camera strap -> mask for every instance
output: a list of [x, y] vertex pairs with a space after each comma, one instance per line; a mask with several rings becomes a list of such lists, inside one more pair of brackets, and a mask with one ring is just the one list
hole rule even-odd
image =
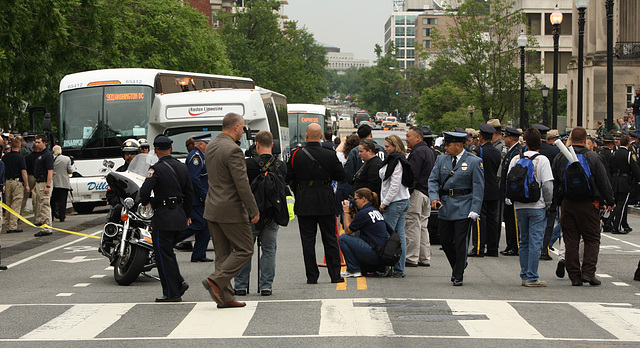
[[326, 179], [330, 182], [331, 181], [331, 177], [327, 171], [308, 151], [305, 147], [301, 147], [302, 151], [327, 175], [328, 179]]

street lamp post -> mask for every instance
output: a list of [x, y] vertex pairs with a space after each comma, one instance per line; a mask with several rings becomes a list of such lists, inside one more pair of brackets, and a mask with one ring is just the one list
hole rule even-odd
[[543, 124], [547, 126], [548, 126], [549, 122], [548, 117], [547, 100], [549, 93], [549, 89], [546, 85], [541, 88], [541, 92], [543, 100], [543, 112], [542, 110]]
[[469, 105], [467, 108], [468, 111], [470, 115], [470, 119], [472, 125], [473, 123], [473, 114], [475, 110], [475, 107], [473, 105]]
[[585, 16], [585, 12], [590, 0], [575, 0], [575, 4], [578, 11], [578, 35], [579, 39], [578, 48], [578, 76], [577, 99], [577, 126], [582, 127], [583, 107], [583, 82], [584, 48], [584, 38]]
[[523, 130], [526, 126], [525, 106], [525, 86], [525, 47], [527, 46], [528, 42], [527, 36], [524, 34], [524, 30], [521, 30], [521, 33], [517, 39], [517, 43], [520, 48], [521, 71], [520, 75], [520, 126]]
[[559, 60], [558, 56], [559, 44], [559, 37], [560, 25], [562, 21], [563, 17], [562, 13], [559, 10], [557, 4], [554, 12], [550, 15], [550, 20], [553, 27], [554, 53], [554, 61], [553, 82], [553, 86], [552, 117], [552, 129], [557, 129], [558, 103], [558, 86]]
[[613, 128], [613, 14], [614, 0], [607, 0], [606, 3], [607, 35], [607, 127], [610, 132]]

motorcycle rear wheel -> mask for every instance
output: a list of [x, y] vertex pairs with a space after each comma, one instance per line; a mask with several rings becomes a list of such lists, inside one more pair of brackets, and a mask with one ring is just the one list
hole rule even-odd
[[148, 252], [146, 249], [130, 244], [126, 245], [124, 255], [117, 257], [114, 267], [114, 278], [119, 285], [129, 285], [135, 281], [143, 270], [147, 259]]

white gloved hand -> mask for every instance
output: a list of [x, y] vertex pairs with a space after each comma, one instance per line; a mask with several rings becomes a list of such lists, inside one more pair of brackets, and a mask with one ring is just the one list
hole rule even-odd
[[505, 204], [508, 205], [512, 205], [512, 203], [510, 199], [509, 198], [505, 198]]
[[471, 211], [468, 216], [468, 218], [469, 218], [475, 221], [476, 220], [478, 220], [480, 216], [478, 213]]

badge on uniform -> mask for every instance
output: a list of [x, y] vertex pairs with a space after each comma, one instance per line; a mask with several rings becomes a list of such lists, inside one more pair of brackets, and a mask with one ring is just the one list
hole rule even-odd
[[192, 161], [192, 164], [196, 166], [197, 166], [201, 163], [200, 162], [198, 157], [194, 157]]
[[465, 162], [464, 161], [461, 165], [461, 170], [466, 171], [468, 167], [467, 163]]
[[150, 168], [148, 171], [148, 175], [147, 176], [148, 178], [152, 177], [155, 171], [155, 170]]

